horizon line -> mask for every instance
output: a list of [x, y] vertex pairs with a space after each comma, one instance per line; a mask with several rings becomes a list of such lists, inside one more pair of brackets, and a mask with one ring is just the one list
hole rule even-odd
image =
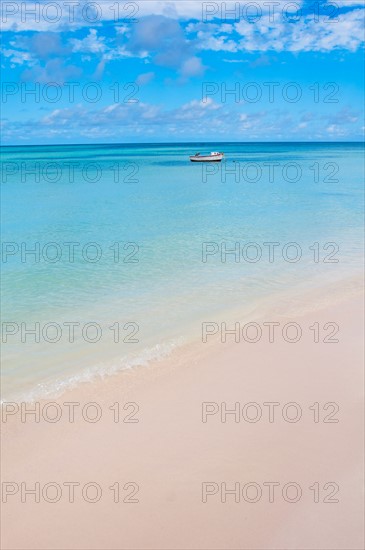
[[181, 141], [171, 142], [167, 141], [145, 142], [110, 142], [88, 143], [59, 143], [49, 144], [44, 143], [26, 144], [0, 144], [0, 147], [45, 147], [74, 146], [123, 146], [128, 146], [165, 145], [169, 146], [180, 145], [209, 144], [243, 144], [247, 145], [254, 144], [356, 144], [365, 144], [365, 139], [359, 139], [361, 140], [339, 141], [325, 141], [327, 140], [317, 141], [310, 140], [304, 141], [294, 141], [290, 140], [284, 141], [207, 141], [203, 140], [199, 141]]

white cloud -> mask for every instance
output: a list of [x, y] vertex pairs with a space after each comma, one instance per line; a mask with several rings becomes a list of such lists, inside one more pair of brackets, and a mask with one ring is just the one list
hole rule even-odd
[[[146, 136], [175, 139], [179, 137], [191, 139], [199, 136], [209, 140], [213, 136], [231, 140], [244, 138], [265, 140], [286, 139], [291, 135], [298, 139], [310, 140], [315, 138], [336, 140], [351, 137], [361, 137], [359, 126], [354, 124], [355, 113], [343, 109], [331, 117], [310, 113], [287, 112], [272, 108], [255, 112], [245, 107], [236, 108], [214, 102], [210, 97], [207, 102], [194, 99], [175, 108], [167, 109], [159, 105], [144, 103], [117, 103], [95, 109], [82, 105], [76, 105], [71, 108], [54, 109], [49, 115], [43, 116], [35, 123], [34, 115], [27, 120], [6, 122], [3, 132], [4, 142], [11, 142], [15, 139], [21, 140], [26, 136], [35, 141], [83, 138], [88, 141], [115, 140], [135, 141], [138, 136]], [[304, 124], [308, 120], [312, 121], [308, 124]]]
[[191, 0], [178, 1], [152, 0], [105, 0], [98, 2], [91, 2], [87, 0], [80, 0], [68, 3], [63, 0], [37, 0], [24, 0], [20, 2], [2, 2], [2, 29], [18, 32], [33, 30], [38, 32], [47, 30], [55, 32], [63, 30], [67, 28], [71, 30], [83, 27], [97, 26], [106, 21], [111, 21], [117, 23], [129, 23], [149, 15], [162, 15], [174, 19], [201, 19], [202, 9], [202, 2]]
[[213, 99], [208, 97], [205, 101], [201, 100], [191, 100], [190, 102], [186, 103], [181, 106], [181, 110], [184, 112], [193, 110], [197, 111], [202, 112], [205, 110], [217, 110], [221, 108], [221, 105], [215, 103]]
[[303, 51], [331, 51], [337, 49], [343, 49], [355, 52], [364, 42], [364, 10], [354, 10], [346, 13], [338, 14], [338, 21], [333, 21], [327, 17], [321, 17], [319, 21], [315, 21], [313, 16], [302, 17], [295, 23], [290, 23], [283, 21], [272, 23], [269, 15], [265, 15], [257, 22], [253, 24], [244, 19], [234, 24], [234, 29], [240, 37], [235, 43], [228, 35], [222, 35], [218, 25], [210, 26], [206, 32], [198, 31], [201, 49], [227, 51], [267, 51], [272, 50], [277, 52], [284, 51], [298, 52]]
[[91, 53], [103, 53], [106, 49], [105, 40], [103, 37], [99, 37], [96, 29], [91, 28], [88, 35], [84, 39], [80, 40], [76, 39], [71, 39], [70, 42], [72, 44], [74, 52]]
[[334, 2], [333, 3], [340, 7], [351, 7], [360, 6], [365, 7], [365, 0], [334, 0]]
[[347, 124], [352, 124], [356, 123], [359, 119], [359, 113], [353, 111], [348, 107], [344, 107], [338, 112], [325, 117], [331, 125], [341, 126]]
[[[58, 6], [58, 10], [44, 7], [49, 4], [48, 0], [38, 0], [39, 20], [30, 12], [24, 17], [24, 9], [34, 9], [34, 2], [28, 1], [3, 4], [2, 23], [3, 30], [21, 31], [32, 30], [40, 32], [48, 30], [56, 32], [69, 31], [84, 27], [91, 28], [87, 37], [81, 40], [73, 38], [74, 51], [86, 53], [105, 53], [107, 40], [97, 34], [96, 28], [106, 21], [115, 22], [116, 33], [127, 42], [130, 29], [136, 37], [140, 31], [137, 28], [145, 26], [145, 16], [165, 17], [160, 28], [177, 24], [177, 20], [191, 21], [183, 33], [183, 38], [186, 42], [186, 35], [195, 34], [196, 47], [207, 50], [233, 52], [242, 51], [329, 51], [341, 48], [354, 52], [364, 41], [363, 36], [364, 14], [365, 0], [338, 0], [337, 4], [342, 7], [346, 6], [356, 8], [348, 12], [338, 14], [338, 20], [334, 21], [322, 14], [317, 22], [312, 14], [301, 15], [296, 23], [288, 22], [282, 14], [283, 7], [287, 7], [289, 12], [293, 13], [295, 5], [300, 6], [303, 0], [289, 3], [285, 0], [276, 0], [275, 7], [271, 2], [260, 4], [261, 15], [256, 22], [250, 22], [248, 16], [252, 11], [253, 2], [245, 0], [238, 3], [226, 2], [227, 10], [239, 4], [241, 18], [239, 22], [225, 21], [223, 3], [216, 2], [211, 4], [218, 9], [215, 23], [202, 23], [202, 11], [204, 2], [189, 0], [139, 0], [135, 2], [106, 0], [95, 4], [94, 10], [90, 7], [91, 3], [86, 0], [79, 0], [73, 12], [64, 0], [55, 0], [52, 4]], [[128, 45], [114, 45], [109, 47], [115, 52], [128, 52]], [[136, 57], [147, 56], [150, 49], [145, 47], [145, 51], [133, 52]], [[160, 30], [150, 37], [158, 41], [158, 36], [164, 30]], [[11, 8], [3, 8], [8, 4], [14, 6], [15, 13], [11, 15]], [[135, 17], [139, 22], [131, 23], [130, 17]], [[245, 11], [245, 6], [251, 5], [251, 10]], [[275, 9], [275, 16], [269, 10]]]
[[136, 81], [136, 84], [139, 85], [145, 85], [149, 83], [155, 77], [155, 73], [153, 72], [146, 72], [148, 73], [143, 73], [139, 75]]
[[181, 69], [181, 73], [183, 77], [188, 78], [195, 76], [199, 76], [199, 75], [203, 74], [205, 69], [200, 59], [194, 56], [189, 58], [183, 62]]
[[[68, 3], [63, 0], [37, 0], [22, 0], [24, 1], [2, 3], [2, 30], [11, 30], [19, 32], [32, 30], [38, 32], [47, 30], [56, 32], [66, 28], [71, 30], [83, 27], [97, 26], [106, 21], [113, 21], [117, 23], [128, 23], [150, 15], [161, 15], [173, 19], [202, 21], [203, 16], [206, 12], [208, 3], [202, 0], [102, 0], [98, 2], [90, 2], [90, 0], [79, 0]], [[214, 16], [222, 21], [223, 26], [225, 19], [225, 4], [228, 11], [236, 8], [238, 17], [252, 14], [252, 7], [255, 3], [250, 0], [242, 0], [238, 2], [212, 2], [215, 11]], [[279, 11], [288, 4], [287, 0], [275, 0], [275, 8]], [[267, 13], [270, 8], [264, 4], [260, 8], [261, 13]], [[296, 0], [296, 5], [300, 5], [304, 0]], [[36, 9], [36, 15], [32, 12]]]
[[30, 53], [25, 51], [10, 49], [6, 49], [6, 48], [2, 50], [2, 54], [9, 59], [11, 63], [19, 65], [26, 63], [29, 65], [33, 64], [34, 62]]
[[348, 135], [348, 130], [344, 128], [337, 125], [331, 125], [325, 129], [330, 136], [335, 137], [344, 137]]
[[204, 49], [215, 51], [221, 51], [236, 52], [238, 48], [237, 44], [232, 40], [231, 40], [225, 35], [220, 35], [217, 37], [210, 35], [201, 31], [199, 31], [197, 35], [199, 42], [204, 43]]

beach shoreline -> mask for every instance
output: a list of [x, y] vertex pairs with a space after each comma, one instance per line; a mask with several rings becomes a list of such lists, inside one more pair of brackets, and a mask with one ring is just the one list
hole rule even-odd
[[[22, 414], [21, 407], [2, 421], [3, 480], [9, 484], [7, 502], [3, 504], [3, 547], [9, 549], [102, 549], [216, 549], [227, 548], [274, 549], [278, 548], [355, 550], [363, 548], [363, 502], [362, 498], [363, 446], [363, 387], [362, 352], [363, 316], [361, 295], [357, 281], [343, 296], [334, 287], [328, 290], [333, 302], [319, 292], [310, 298], [278, 305], [271, 315], [251, 317], [254, 322], [299, 323], [303, 335], [296, 343], [286, 341], [279, 332], [272, 343], [266, 337], [255, 343], [228, 341], [222, 344], [220, 330], [205, 344], [196, 342], [149, 366], [136, 368], [81, 385], [54, 400], [39, 402], [39, 423], [34, 414]], [[296, 483], [302, 493], [298, 502], [284, 500], [282, 490], [286, 483]], [[86, 500], [81, 488], [91, 482], [100, 486], [103, 496], [96, 502], [88, 502], [94, 497], [93, 486]], [[247, 501], [254, 493], [243, 495], [243, 488], [248, 482], [263, 492], [258, 502]], [[32, 494], [23, 493], [22, 481], [28, 489], [39, 483], [39, 504]], [[274, 502], [269, 502], [268, 483], [279, 483]], [[50, 482], [62, 488], [60, 500], [52, 502], [56, 489], [50, 486], [49, 493], [44, 489]], [[124, 497], [121, 502], [114, 503], [115, 489], [110, 489], [117, 481]], [[240, 496], [228, 492], [223, 503], [223, 483], [231, 490], [240, 484]], [[76, 483], [75, 502], [69, 503], [69, 484]], [[338, 324], [339, 330], [334, 335], [332, 325], [323, 332], [326, 323]], [[320, 331], [316, 342], [315, 322]], [[52, 421], [60, 411], [59, 421]]]
[[[85, 391], [110, 377], [129, 376], [137, 371], [147, 369], [158, 369], [160, 364], [180, 362], [186, 357], [208, 351], [201, 346], [202, 338], [203, 324], [220, 326], [224, 322], [229, 332], [239, 322], [241, 331], [240, 340], [244, 341], [242, 330], [246, 323], [273, 322], [305, 315], [307, 313], [315, 314], [329, 306], [339, 304], [363, 293], [363, 280], [361, 275], [354, 274], [336, 282], [327, 283], [322, 277], [315, 285], [283, 290], [249, 304], [237, 304], [235, 308], [219, 309], [216, 313], [193, 319], [190, 327], [182, 326], [180, 335], [168, 338], [162, 337], [160, 342], [151, 343], [148, 347], [142, 348], [135, 354], [115, 358], [106, 362], [96, 363], [87, 368], [83, 367], [77, 372], [65, 374], [64, 377], [50, 377], [37, 384], [33, 383], [16, 391], [2, 392], [0, 403], [13, 402], [30, 402], [57, 399], [63, 395], [85, 386]], [[207, 334], [204, 348], [215, 345], [221, 337], [221, 330], [216, 334]], [[267, 339], [271, 329], [261, 325], [259, 338], [263, 340]], [[234, 338], [231, 332], [227, 337], [227, 346]], [[49, 348], [53, 355], [57, 354], [57, 349], [51, 345]], [[77, 351], [71, 361], [77, 363], [79, 356]], [[206, 331], [213, 331], [211, 325]], [[46, 355], [41, 361], [48, 360]], [[252, 338], [247, 333], [248, 341]], [[36, 347], [33, 353], [38, 353]], [[86, 344], [85, 349], [91, 346]]]

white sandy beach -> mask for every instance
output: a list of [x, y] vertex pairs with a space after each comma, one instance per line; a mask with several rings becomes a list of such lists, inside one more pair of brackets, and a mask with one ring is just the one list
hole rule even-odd
[[[357, 294], [303, 315], [285, 317], [285, 310], [265, 320], [296, 321], [303, 329], [303, 338], [293, 345], [279, 338], [272, 344], [265, 339], [255, 344], [213, 341], [209, 344], [196, 343], [147, 368], [140, 368], [82, 386], [57, 398], [63, 417], [56, 423], [30, 417], [22, 424], [20, 413], [8, 416], [2, 425], [3, 453], [2, 479], [9, 494], [2, 506], [3, 523], [2, 548], [7, 549], [292, 549], [359, 550], [363, 548], [363, 442], [362, 295]], [[322, 328], [327, 321], [339, 324], [338, 343], [314, 343], [310, 327], [317, 321]], [[97, 402], [102, 412], [101, 420], [94, 423], [83, 420], [80, 410], [89, 402]], [[102, 492], [99, 502], [85, 502], [80, 491], [89, 482], [97, 483]], [[239, 419], [230, 413], [223, 424], [220, 419], [223, 401], [230, 410], [238, 402], [245, 412]], [[29, 489], [40, 483], [40, 502], [36, 504], [34, 495], [23, 493], [21, 482]], [[230, 490], [239, 482], [240, 495], [228, 494], [222, 503], [222, 482]], [[66, 403], [77, 402], [74, 423], [69, 423]], [[290, 482], [302, 492], [296, 503], [293, 485], [289, 486], [286, 501], [283, 497], [283, 486]], [[117, 401], [120, 405], [121, 419], [140, 420], [136, 422], [113, 422]], [[295, 402], [300, 407], [301, 417], [297, 422], [290, 422], [297, 410], [284, 405]], [[274, 421], [269, 423], [268, 402], [276, 402]], [[120, 482], [120, 503], [113, 502], [115, 492], [109, 488]], [[207, 410], [214, 412], [202, 422], [202, 402], [210, 403]], [[74, 503], [69, 503], [69, 482], [75, 482]], [[46, 417], [52, 417], [56, 408], [44, 409], [45, 402], [39, 405]], [[263, 416], [256, 422], [248, 422], [246, 414], [252, 418], [260, 408]], [[269, 482], [276, 483], [273, 502], [269, 501]], [[63, 493], [57, 496], [56, 485], [45, 487], [47, 483], [59, 484]], [[262, 490], [261, 498], [252, 503], [256, 490]], [[123, 404], [138, 403], [139, 411], [132, 405], [123, 411]], [[243, 408], [249, 402], [256, 402], [256, 409]], [[92, 499], [96, 493], [92, 486], [86, 498]], [[97, 409], [90, 407], [87, 414], [92, 418]], [[313, 421], [317, 402], [318, 422]], [[139, 502], [123, 502], [128, 497]]]

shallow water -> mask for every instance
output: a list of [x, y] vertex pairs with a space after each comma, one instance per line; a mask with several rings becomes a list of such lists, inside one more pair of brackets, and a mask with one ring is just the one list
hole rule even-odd
[[[215, 320], [227, 310], [241, 308], [243, 313], [267, 297], [271, 300], [287, 291], [315, 287], [351, 276], [361, 270], [363, 182], [363, 144], [200, 144], [196, 144], [8, 147], [2, 148], [2, 198], [3, 400], [12, 396], [39, 396], [83, 379], [148, 361], [163, 354], [192, 337], [199, 338], [202, 320]], [[221, 164], [195, 164], [189, 162], [188, 155], [212, 150], [225, 151], [225, 161]]]

